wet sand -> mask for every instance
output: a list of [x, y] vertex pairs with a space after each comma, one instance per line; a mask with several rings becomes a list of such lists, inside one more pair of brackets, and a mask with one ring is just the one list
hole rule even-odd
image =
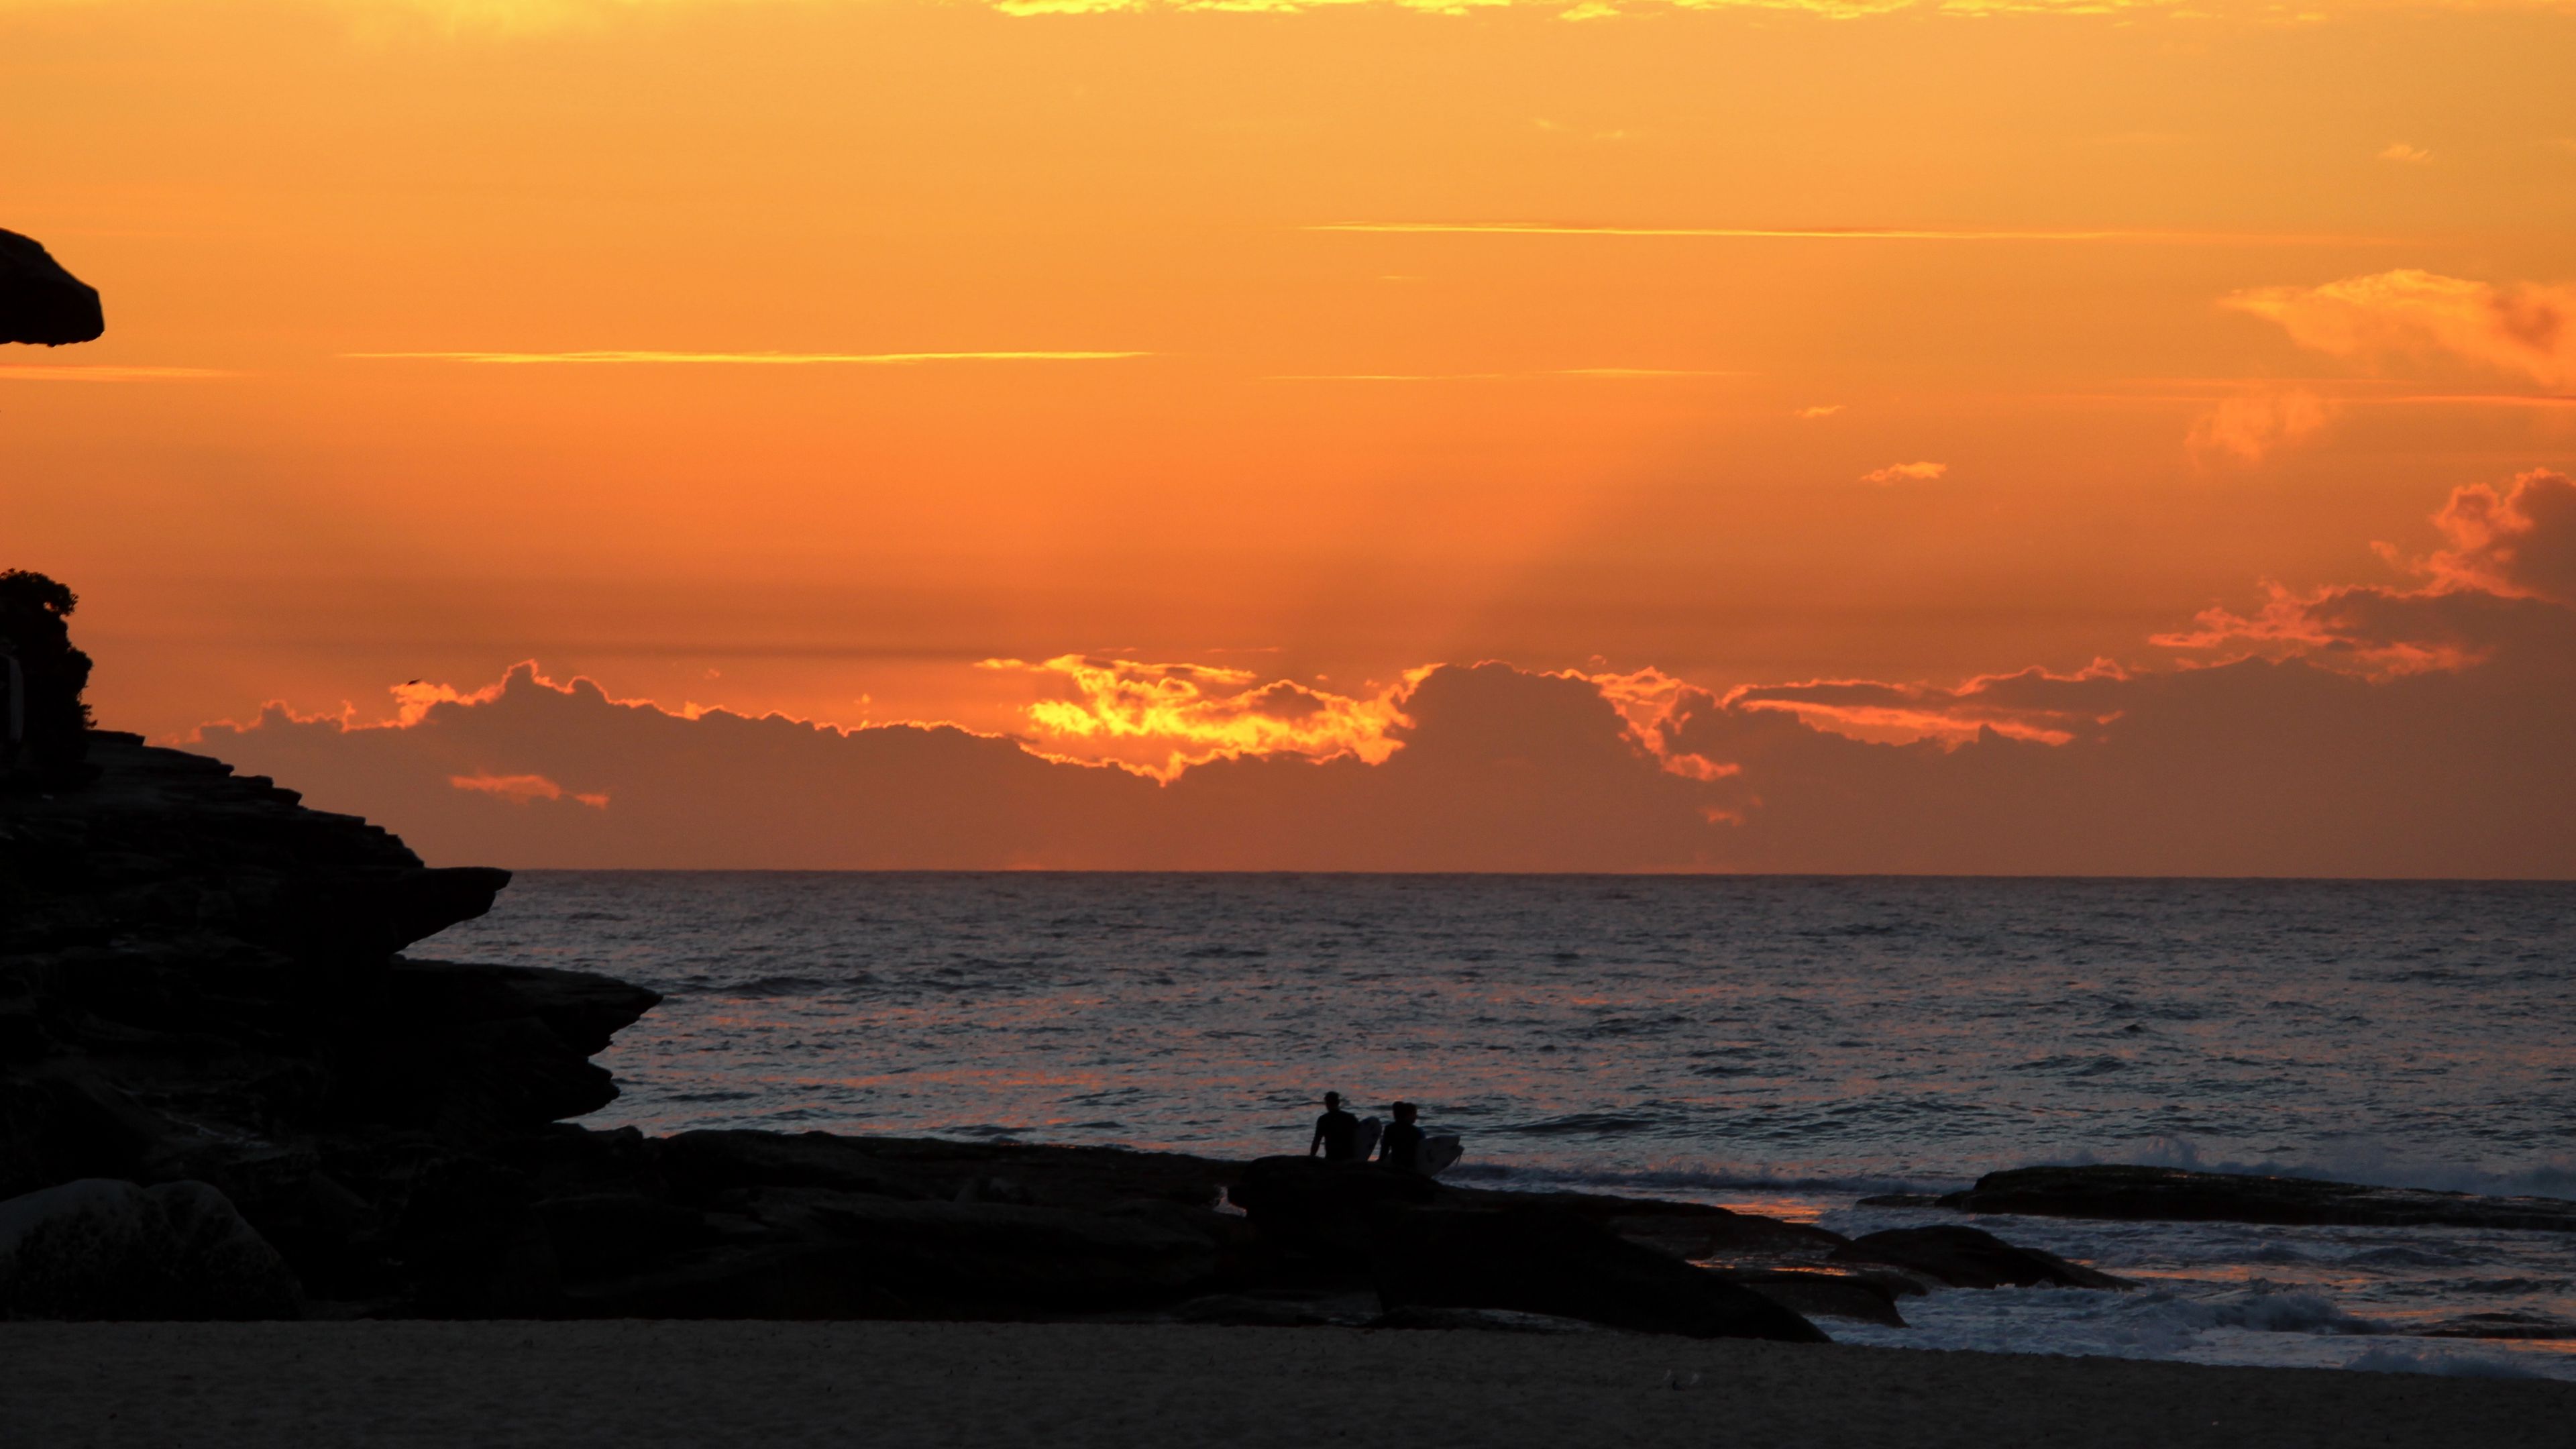
[[13, 1446], [340, 1445], [1167, 1445], [1230, 1449], [1346, 1443], [1524, 1446], [1908, 1446], [2465, 1445], [2486, 1449], [2565, 1444], [2576, 1415], [2576, 1384], [1637, 1337], [1154, 1326], [919, 1323], [364, 1322], [315, 1324], [0, 1325], [0, 1443]]

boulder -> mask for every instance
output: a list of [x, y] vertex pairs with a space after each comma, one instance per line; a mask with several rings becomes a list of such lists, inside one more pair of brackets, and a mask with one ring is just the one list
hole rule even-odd
[[1580, 1320], [1628, 1330], [1705, 1338], [1740, 1337], [1796, 1342], [1830, 1341], [1799, 1314], [1750, 1289], [1649, 1247], [1631, 1242], [1575, 1213], [1552, 1207], [1442, 1208], [1388, 1204], [1371, 1213], [1371, 1263], [1381, 1301], [1388, 1312], [1418, 1307], [1511, 1310]]
[[284, 1260], [239, 1214], [222, 1194], [204, 1183], [182, 1181], [148, 1188], [120, 1180], [84, 1179], [0, 1202], [0, 1317], [181, 1320], [298, 1318], [302, 1313], [302, 1289]]
[[145, 1160], [164, 1139], [163, 1127], [82, 1062], [47, 1061], [30, 1066], [10, 1079], [0, 1078], [0, 1193], [13, 1197], [77, 1178], [143, 1175]]
[[703, 1214], [635, 1192], [606, 1192], [551, 1199], [536, 1204], [536, 1213], [544, 1225], [560, 1271], [566, 1279], [579, 1280], [638, 1270], [655, 1259], [673, 1257], [712, 1244], [716, 1234]]
[[630, 1275], [576, 1287], [565, 1294], [563, 1312], [576, 1317], [805, 1320], [902, 1319], [922, 1317], [907, 1300], [884, 1285], [863, 1248], [847, 1244], [808, 1242], [716, 1247], [666, 1259]]
[[1355, 1270], [1366, 1263], [1375, 1243], [1374, 1216], [1384, 1206], [1429, 1204], [1442, 1192], [1433, 1179], [1367, 1164], [1326, 1161], [1308, 1157], [1269, 1156], [1247, 1164], [1228, 1196], [1266, 1237], [1287, 1250], [1349, 1265]]
[[586, 1058], [606, 1049], [615, 1033], [634, 1023], [662, 999], [658, 993], [601, 975], [571, 970], [398, 959], [385, 975], [383, 1014], [415, 1031], [429, 1032], [531, 1018], [552, 1032], [574, 1056]]
[[1971, 1188], [1935, 1199], [1934, 1205], [1967, 1212], [2151, 1221], [2224, 1221], [2263, 1224], [2397, 1227], [2446, 1226], [2510, 1230], [2576, 1232], [2576, 1201], [2533, 1197], [2494, 1197], [2296, 1178], [2118, 1165], [2023, 1168], [1987, 1174]]
[[1251, 1327], [1307, 1327], [1351, 1325], [1358, 1321], [1332, 1313], [1326, 1303], [1315, 1298], [1229, 1294], [1213, 1294], [1187, 1300], [1169, 1311], [1173, 1320], [1187, 1324]]
[[380, 1311], [435, 1317], [536, 1317], [559, 1311], [560, 1271], [546, 1223], [536, 1210], [533, 1187], [525, 1175], [478, 1153], [416, 1136], [373, 1139], [347, 1146], [326, 1161], [331, 1177], [355, 1189], [371, 1207], [374, 1222], [367, 1241], [378, 1257], [382, 1281], [335, 1285], [335, 1295], [394, 1296], [395, 1301]]
[[1626, 1237], [1691, 1261], [1728, 1260], [1808, 1261], [1825, 1256], [1848, 1240], [1830, 1230], [1712, 1206], [1637, 1202], [1634, 1206], [1615, 1209], [1593, 1208], [1585, 1213]]
[[975, 1200], [1001, 1196], [1027, 1205], [1093, 1211], [1130, 1199], [1157, 1198], [1199, 1207], [1213, 1206], [1238, 1173], [1238, 1166], [1179, 1153], [1005, 1142], [975, 1142], [873, 1135], [835, 1139], [807, 1133], [805, 1141], [822, 1138], [848, 1157], [863, 1155], [890, 1178], [914, 1185], [926, 1197]]
[[571, 1123], [555, 1122], [483, 1147], [482, 1151], [524, 1175], [539, 1200], [602, 1194], [631, 1194], [659, 1201], [675, 1200], [663, 1165], [665, 1140], [645, 1137], [635, 1126], [596, 1130]]
[[785, 1237], [856, 1249], [872, 1281], [927, 1310], [977, 1317], [1102, 1311], [1167, 1303], [1207, 1292], [1215, 1283], [1218, 1246], [1206, 1236], [1131, 1217], [992, 1203], [912, 1202], [820, 1189], [753, 1189], [734, 1195], [727, 1204]]
[[1823, 1228], [1705, 1204], [1567, 1192], [1531, 1193], [1462, 1187], [1442, 1183], [1439, 1201], [1452, 1206], [1544, 1205], [1561, 1208], [1601, 1223], [1623, 1236], [1688, 1260], [1735, 1259], [1805, 1260], [1819, 1258], [1848, 1240]]
[[[264, 891], [242, 895], [236, 925], [243, 935], [310, 965], [328, 966], [352, 959], [378, 961], [451, 925], [486, 914], [511, 877], [510, 871], [487, 867], [425, 867], [416, 863], [352, 866], [279, 880]], [[311, 820], [297, 819], [286, 828], [299, 831], [339, 818], [307, 811]], [[244, 784], [274, 790], [262, 777], [247, 777]], [[299, 798], [292, 792], [276, 791], [290, 807]]]
[[907, 1173], [882, 1161], [864, 1140], [816, 1131], [793, 1135], [749, 1130], [700, 1130], [677, 1134], [662, 1141], [662, 1161], [675, 1193], [701, 1201], [728, 1190], [752, 1187], [810, 1187], [912, 1200], [932, 1195]]
[[1279, 1251], [1244, 1214], [1224, 1212], [1168, 1200], [1147, 1198], [1122, 1201], [1102, 1210], [1106, 1216], [1140, 1221], [1208, 1241], [1215, 1253], [1212, 1283], [1225, 1288], [1288, 1283], [1300, 1277], [1283, 1262]]
[[1919, 1274], [1949, 1286], [1979, 1288], [2044, 1285], [2123, 1290], [2133, 1284], [2040, 1250], [2014, 1246], [1980, 1229], [1959, 1225], [1935, 1225], [1889, 1230], [1866, 1235], [1833, 1252], [1830, 1262], [1883, 1264]]
[[1918, 1284], [1892, 1275], [1791, 1271], [1726, 1272], [1725, 1277], [1805, 1317], [1839, 1317], [1891, 1327], [1908, 1327], [1896, 1305], [1895, 1297], [1919, 1295], [1924, 1291]]
[[90, 341], [102, 335], [104, 327], [100, 293], [68, 272], [35, 239], [0, 229], [0, 342], [53, 346]]
[[1369, 1329], [1422, 1331], [1487, 1332], [1551, 1335], [1581, 1334], [1600, 1331], [1597, 1325], [1574, 1319], [1505, 1310], [1415, 1307], [1407, 1307], [1386, 1312], [1366, 1324]]

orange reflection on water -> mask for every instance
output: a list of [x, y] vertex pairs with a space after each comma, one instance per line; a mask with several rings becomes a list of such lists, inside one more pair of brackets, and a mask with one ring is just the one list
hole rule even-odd
[[1811, 1223], [1819, 1219], [1828, 1208], [1828, 1203], [1794, 1196], [1774, 1196], [1746, 1198], [1726, 1198], [1718, 1200], [1715, 1205], [1733, 1212], [1758, 1215], [1795, 1223]]

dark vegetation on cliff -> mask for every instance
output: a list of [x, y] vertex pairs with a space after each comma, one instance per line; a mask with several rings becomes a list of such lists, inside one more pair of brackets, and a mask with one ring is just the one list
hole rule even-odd
[[12, 569], [0, 571], [0, 787], [76, 781], [81, 776], [91, 716], [83, 697], [93, 665], [89, 656], [70, 642], [68, 620], [77, 607], [77, 597], [69, 588], [41, 573]]

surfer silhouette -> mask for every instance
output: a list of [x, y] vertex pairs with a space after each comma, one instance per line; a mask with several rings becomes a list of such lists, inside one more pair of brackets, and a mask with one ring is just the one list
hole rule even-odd
[[1398, 1101], [1390, 1106], [1394, 1121], [1383, 1131], [1378, 1162], [1399, 1171], [1418, 1174], [1422, 1171], [1421, 1150], [1426, 1135], [1416, 1123], [1417, 1109], [1414, 1103]]
[[1359, 1121], [1354, 1115], [1342, 1109], [1340, 1093], [1327, 1091], [1322, 1099], [1326, 1110], [1317, 1120], [1309, 1151], [1310, 1158], [1320, 1151], [1326, 1161], [1358, 1161], [1362, 1155], [1358, 1145]]

